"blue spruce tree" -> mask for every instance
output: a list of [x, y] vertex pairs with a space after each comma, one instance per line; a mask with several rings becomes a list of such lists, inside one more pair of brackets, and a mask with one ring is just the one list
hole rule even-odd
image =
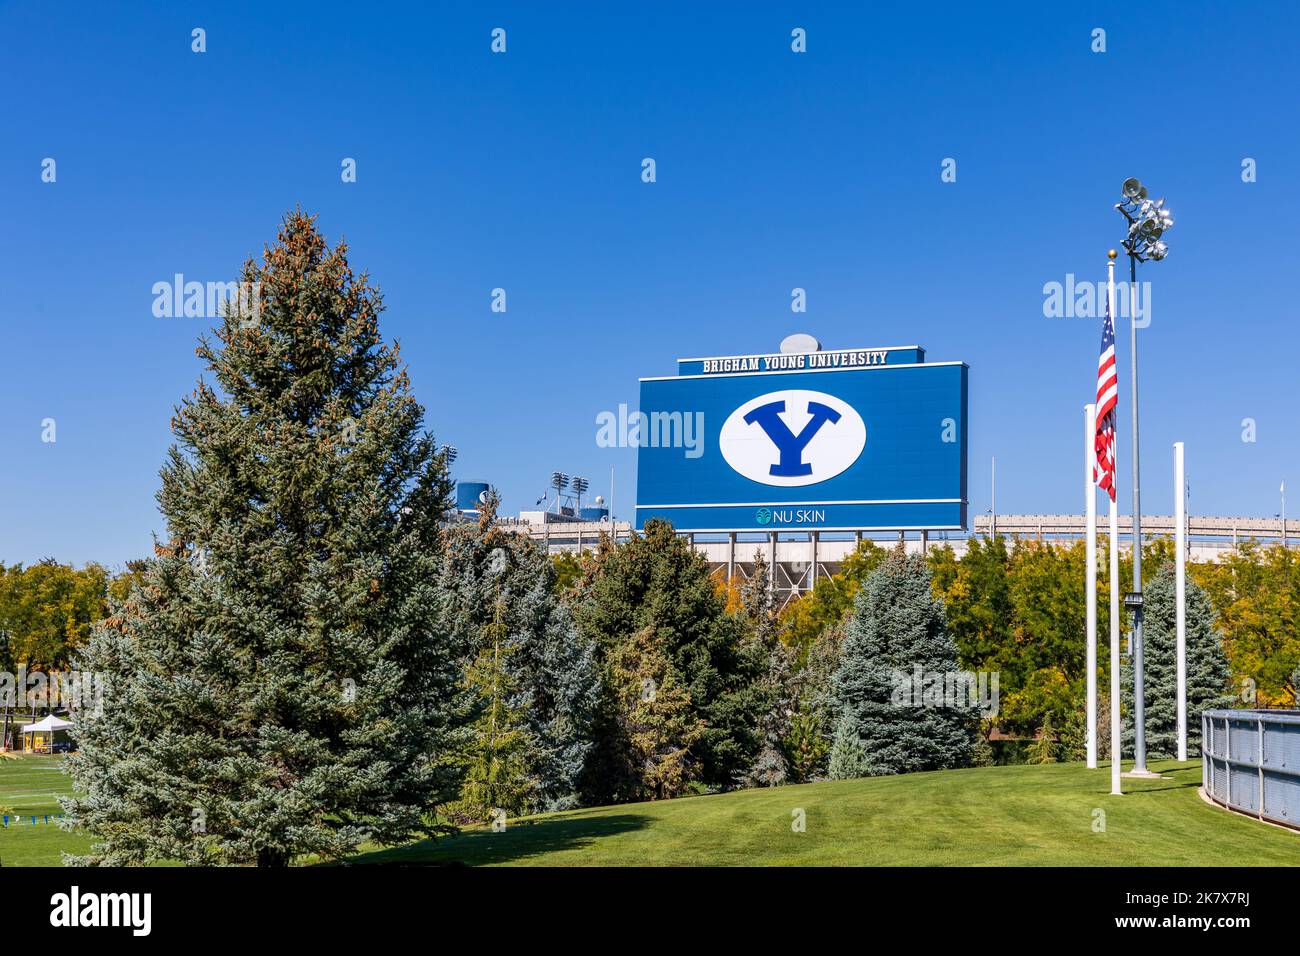
[[[577, 784], [591, 747], [591, 725], [599, 697], [599, 678], [594, 645], [577, 631], [568, 609], [555, 593], [553, 563], [528, 538], [495, 528], [496, 498], [484, 504], [478, 524], [458, 527], [449, 532], [442, 585], [449, 598], [450, 629], [467, 647], [471, 666], [489, 655], [502, 662], [498, 681], [479, 682], [478, 707], [495, 707], [516, 722], [522, 759], [502, 768], [520, 778], [497, 790], [515, 795], [514, 801], [501, 807], [512, 812], [565, 809], [577, 804]], [[481, 763], [492, 745], [481, 721], [469, 754], [471, 768]]]
[[[1173, 563], [1164, 563], [1144, 588], [1144, 677], [1147, 758], [1175, 758], [1177, 754], [1176, 721], [1176, 573]], [[1213, 608], [1204, 591], [1189, 577], [1186, 583], [1185, 658], [1189, 758], [1199, 753], [1201, 734], [1200, 714], [1202, 710], [1233, 707], [1237, 700], [1231, 693], [1231, 673], [1222, 644], [1222, 637], [1215, 625]], [[1130, 657], [1122, 665], [1123, 732], [1125, 752], [1131, 755], [1133, 743], [1133, 669]]]
[[979, 713], [966, 695], [944, 694], [958, 670], [956, 646], [946, 631], [943, 603], [932, 593], [930, 572], [923, 558], [896, 549], [872, 572], [854, 598], [854, 615], [848, 626], [839, 666], [831, 681], [831, 705], [837, 715], [836, 745], [844, 754], [852, 755], [851, 740], [842, 739], [852, 729], [847, 717], [857, 724], [865, 775], [879, 775], [967, 766], [971, 760]]
[[870, 771], [861, 737], [861, 730], [851, 708], [845, 708], [837, 725], [829, 755], [828, 776], [834, 780], [851, 779], [868, 775]]
[[64, 822], [91, 835], [91, 851], [77, 863], [132, 866], [173, 859], [191, 865], [289, 865], [298, 855], [343, 858], [367, 840], [390, 845], [436, 831], [435, 810], [459, 792], [470, 712], [463, 682], [463, 651], [443, 626], [444, 597], [437, 585], [449, 484], [445, 459], [428, 433], [397, 351], [379, 336], [382, 295], [348, 262], [346, 245], [328, 246], [312, 218], [298, 211], [287, 216], [277, 242], [243, 268], [244, 288], [260, 290], [257, 301], [234, 308], [196, 350], [209, 372], [171, 418], [176, 441], [163, 466], [158, 500], [169, 531], [127, 598], [95, 633], [74, 667], [101, 675], [106, 686], [102, 707], [79, 711], [76, 732], [80, 750], [69, 762], [76, 793]]

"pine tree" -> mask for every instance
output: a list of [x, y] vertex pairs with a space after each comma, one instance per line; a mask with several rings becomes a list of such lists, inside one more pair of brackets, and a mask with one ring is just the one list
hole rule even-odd
[[625, 742], [629, 773], [635, 781], [635, 797], [639, 799], [664, 799], [680, 795], [692, 778], [694, 759], [690, 750], [706, 729], [703, 721], [692, 715], [692, 702], [677, 673], [661, 650], [662, 642], [648, 626], [614, 648], [609, 660], [610, 688], [618, 703], [618, 729]]
[[[491, 805], [513, 812], [564, 809], [576, 805], [578, 782], [591, 748], [591, 727], [599, 697], [599, 677], [593, 644], [579, 633], [567, 608], [556, 594], [554, 565], [529, 538], [501, 530], [495, 523], [497, 500], [494, 494], [481, 508], [478, 524], [458, 526], [449, 532], [442, 586], [449, 597], [452, 631], [471, 648], [471, 658], [499, 655], [498, 646], [505, 648], [500, 685], [509, 688], [508, 712], [519, 716], [522, 759], [512, 767], [518, 778], [511, 790], [517, 800]], [[471, 764], [482, 759], [491, 743], [480, 722], [471, 749]], [[482, 692], [493, 685], [481, 685], [474, 694], [481, 708], [491, 702]]]
[[760, 551], [755, 557], [753, 572], [740, 588], [740, 616], [748, 639], [759, 645], [768, 646], [777, 640], [778, 625], [777, 620], [778, 607], [771, 584], [771, 571], [765, 556]]
[[793, 779], [797, 782], [810, 782], [828, 772], [827, 763], [834, 727], [831, 694], [833, 678], [839, 667], [845, 635], [845, 625], [838, 622], [826, 626], [806, 649], [803, 666], [791, 672], [790, 682], [794, 713], [790, 719], [788, 732], [783, 742]]
[[[1146, 748], [1148, 759], [1177, 757], [1176, 698], [1176, 570], [1171, 562], [1160, 567], [1155, 576], [1144, 586], [1144, 672]], [[1232, 707], [1236, 701], [1231, 692], [1231, 673], [1215, 622], [1214, 611], [1204, 591], [1189, 578], [1186, 582], [1185, 650], [1187, 735], [1189, 757], [1199, 753], [1201, 734], [1201, 714], [1203, 710]], [[1133, 753], [1133, 670], [1131, 658], [1121, 666], [1124, 722], [1123, 736], [1126, 753]]]
[[760, 709], [757, 727], [759, 750], [749, 770], [737, 779], [744, 786], [777, 786], [785, 783], [790, 775], [784, 740], [789, 732], [795, 704], [791, 680], [791, 654], [778, 636], [777, 609], [767, 561], [760, 553], [757, 557], [753, 574], [742, 587], [740, 616], [745, 632], [745, 650], [764, 667], [755, 685], [756, 697]]
[[974, 767], [987, 767], [996, 765], [995, 755], [989, 737], [989, 728], [985, 726], [986, 722], [982, 722], [976, 735], [970, 763]]
[[[690, 700], [690, 714], [705, 727], [690, 747], [700, 781], [717, 788], [729, 787], [751, 766], [758, 749], [756, 726], [761, 704], [754, 685], [764, 665], [745, 649], [738, 620], [725, 612], [725, 601], [701, 556], [664, 521], [653, 520], [629, 542], [615, 546], [604, 537], [578, 588], [574, 614], [582, 631], [596, 642], [606, 685], [612, 683], [611, 662], [625, 643], [651, 635]], [[595, 734], [597, 746], [584, 777], [584, 798], [592, 804], [631, 799], [643, 792], [640, 773], [628, 774], [627, 738], [618, 729], [626, 721], [625, 702], [610, 690], [601, 702]]]
[[845, 708], [837, 725], [833, 743], [831, 747], [828, 766], [828, 775], [832, 780], [852, 779], [868, 775], [870, 768], [861, 739], [861, 730], [852, 709]]
[[1086, 761], [1087, 749], [1087, 738], [1086, 702], [1084, 706], [1071, 709], [1059, 735], [1059, 758], [1066, 761]]
[[[930, 572], [921, 555], [906, 555], [900, 547], [873, 571], [855, 597], [855, 612], [842, 649], [840, 665], [832, 680], [831, 701], [840, 718], [836, 734], [844, 727], [843, 715], [850, 712], [858, 724], [868, 772], [873, 775], [968, 766], [971, 756], [979, 712], [967, 701], [934, 700], [932, 692], [936, 680], [940, 688], [958, 669], [956, 647], [946, 632], [943, 603], [932, 594]], [[912, 682], [919, 669], [924, 686], [913, 687]], [[908, 693], [900, 699], [896, 694], [904, 680]]]
[[287, 215], [276, 244], [242, 270], [244, 286], [259, 292], [250, 309], [229, 308], [212, 341], [204, 336], [197, 351], [211, 375], [177, 408], [171, 424], [177, 441], [168, 454], [158, 498], [169, 532], [129, 597], [95, 633], [76, 667], [103, 675], [107, 688], [102, 709], [79, 714], [79, 752], [70, 762], [77, 798], [68, 801], [66, 824], [94, 835], [92, 852], [75, 862], [120, 865], [174, 859], [190, 864], [286, 865], [302, 853], [341, 858], [366, 840], [391, 845], [434, 830], [433, 811], [458, 793], [468, 713], [462, 682], [463, 649], [446, 637], [438, 580], [442, 517], [450, 491], [445, 462], [427, 431], [396, 349], [379, 338], [382, 295], [350, 267], [344, 243], [329, 249], [313, 219], [299, 211]]
[[1027, 748], [1026, 763], [1039, 765], [1057, 762], [1059, 748], [1050, 716], [1045, 719], [1038, 735]]
[[484, 640], [476, 658], [467, 670], [467, 684], [476, 694], [481, 706], [480, 715], [474, 726], [475, 736], [462, 792], [461, 811], [480, 822], [487, 821], [495, 811], [519, 812], [528, 806], [537, 786], [529, 765], [530, 752], [535, 748], [534, 737], [527, 725], [528, 696], [519, 687], [511, 659], [518, 650], [517, 642], [512, 641], [506, 622], [504, 601], [499, 595], [494, 603], [491, 622], [484, 630]]
[[783, 749], [788, 755], [788, 765], [791, 778], [797, 783], [812, 782], [825, 770], [830, 745], [824, 732], [824, 713], [807, 703], [801, 703], [790, 720], [789, 731], [783, 741]]

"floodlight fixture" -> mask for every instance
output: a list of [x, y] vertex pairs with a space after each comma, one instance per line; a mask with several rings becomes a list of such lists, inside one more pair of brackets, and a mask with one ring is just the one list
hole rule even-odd
[[1123, 199], [1115, 206], [1125, 218], [1129, 226], [1128, 236], [1123, 245], [1131, 258], [1137, 261], [1160, 260], [1168, 254], [1167, 244], [1158, 242], [1165, 231], [1173, 226], [1174, 218], [1170, 210], [1166, 207], [1164, 198], [1152, 201], [1148, 197], [1148, 189], [1135, 178], [1129, 178], [1124, 181], [1121, 188]]

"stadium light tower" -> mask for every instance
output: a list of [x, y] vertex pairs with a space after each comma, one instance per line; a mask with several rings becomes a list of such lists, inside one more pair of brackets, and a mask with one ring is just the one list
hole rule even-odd
[[575, 475], [571, 480], [571, 486], [576, 494], [577, 498], [577, 508], [581, 511], [581, 501], [583, 494], [585, 494], [589, 487], [589, 483], [587, 479]]
[[1149, 200], [1147, 188], [1136, 178], [1127, 178], [1122, 185], [1123, 200], [1114, 207], [1127, 219], [1128, 233], [1123, 243], [1130, 260], [1130, 285], [1132, 440], [1133, 511], [1132, 515], [1133, 569], [1134, 592], [1126, 596], [1125, 603], [1133, 612], [1132, 650], [1134, 669], [1134, 692], [1135, 763], [1133, 774], [1147, 775], [1146, 761], [1143, 659], [1143, 618], [1141, 565], [1142, 553], [1139, 460], [1139, 426], [1136, 297], [1136, 266], [1138, 262], [1159, 261], [1166, 257], [1168, 249], [1161, 237], [1175, 222], [1163, 199]]
[[569, 476], [556, 470], [552, 475], [550, 484], [556, 491], [556, 512], [559, 513], [561, 497], [563, 490], [569, 485]]

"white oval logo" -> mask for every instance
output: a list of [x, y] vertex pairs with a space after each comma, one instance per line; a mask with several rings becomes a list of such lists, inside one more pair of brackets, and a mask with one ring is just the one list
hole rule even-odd
[[743, 476], [759, 483], [775, 486], [805, 486], [825, 481], [847, 470], [859, 457], [866, 444], [866, 427], [862, 418], [854, 408], [839, 398], [817, 391], [792, 389], [768, 393], [752, 399], [735, 410], [723, 424], [719, 437], [720, 451], [730, 467]]

